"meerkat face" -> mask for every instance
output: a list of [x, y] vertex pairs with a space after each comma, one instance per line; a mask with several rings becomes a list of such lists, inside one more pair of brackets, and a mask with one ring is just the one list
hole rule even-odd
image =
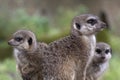
[[8, 41], [8, 44], [19, 50], [21, 50], [26, 51], [30, 49], [32, 45], [35, 40], [34, 38], [35, 38], [34, 34], [30, 31], [24, 30], [21, 30], [17, 31], [17, 32], [13, 34], [13, 38], [12, 39]]
[[112, 50], [111, 49], [109, 45], [105, 43], [99, 42], [101, 43], [97, 43], [95, 51], [95, 56], [94, 54], [93, 60], [99, 62], [103, 62], [108, 61], [111, 57]]
[[71, 29], [75, 29], [74, 30], [73, 34], [75, 34], [76, 31], [78, 34], [85, 35], [89, 35], [94, 34], [99, 31], [106, 27], [106, 24], [101, 21], [97, 16], [89, 14], [83, 14], [85, 15], [76, 16], [73, 20], [72, 26], [73, 28]]

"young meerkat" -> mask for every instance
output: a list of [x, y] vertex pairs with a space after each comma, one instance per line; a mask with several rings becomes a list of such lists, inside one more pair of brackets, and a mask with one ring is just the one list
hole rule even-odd
[[86, 71], [87, 67], [91, 60], [93, 55], [94, 55], [95, 45], [96, 47], [96, 41], [95, 34], [104, 28], [105, 28], [106, 25], [96, 16], [91, 14], [85, 14], [78, 16], [74, 17], [73, 21], [72, 22], [71, 33], [70, 35], [59, 40], [53, 42], [48, 45], [47, 50], [48, 51], [44, 52], [44, 57], [42, 65], [43, 65], [42, 74], [43, 72], [42, 76], [44, 77], [44, 80], [85, 80]]
[[[46, 46], [47, 48], [47, 44], [43, 43], [39, 43], [36, 41], [36, 37], [33, 32], [32, 32], [28, 30], [19, 30], [13, 34], [13, 38], [12, 39], [8, 41], [8, 44], [14, 48], [14, 56], [16, 60], [17, 66], [17, 68], [21, 75], [23, 79], [24, 80], [34, 80], [32, 79], [33, 75], [39, 71], [41, 67], [38, 67], [39, 64], [40, 66], [40, 61], [42, 54], [42, 53], [45, 48]], [[36, 80], [38, 79], [33, 79]]]
[[97, 80], [101, 77], [108, 67], [109, 65], [109, 60], [111, 59], [111, 55], [112, 51], [110, 46], [107, 44], [103, 42], [100, 42], [96, 44], [96, 47], [94, 56], [88, 68], [87, 67], [87, 71], [86, 80]]

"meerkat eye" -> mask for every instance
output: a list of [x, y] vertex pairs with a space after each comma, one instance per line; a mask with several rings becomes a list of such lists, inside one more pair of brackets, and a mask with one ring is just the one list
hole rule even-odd
[[77, 23], [75, 23], [77, 29], [80, 29], [81, 27], [81, 25]]
[[16, 37], [15, 40], [19, 42], [24, 39], [21, 37]]
[[99, 49], [94, 50], [98, 53], [96, 54], [101, 54], [99, 53], [103, 52]]
[[104, 51], [106, 52], [105, 53], [107, 54], [111, 51], [108, 49]]
[[95, 19], [90, 19], [86, 21], [88, 22], [87, 23], [91, 24], [92, 25], [96, 24], [97, 22], [97, 20]]

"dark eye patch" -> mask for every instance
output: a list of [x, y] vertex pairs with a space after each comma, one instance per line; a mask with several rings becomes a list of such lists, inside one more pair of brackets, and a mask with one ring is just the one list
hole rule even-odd
[[98, 53], [96, 54], [101, 54], [99, 53], [103, 52], [99, 49], [94, 50]]
[[14, 39], [19, 42], [24, 39], [21, 37], [15, 37]]
[[28, 41], [28, 44], [31, 45], [32, 45], [32, 38], [30, 37]]
[[80, 30], [81, 29], [81, 25], [77, 23], [75, 23], [76, 27], [76, 28]]
[[97, 22], [97, 20], [95, 19], [90, 19], [86, 21], [88, 22], [87, 23], [91, 24], [92, 25], [96, 24]]
[[107, 54], [111, 51], [108, 49], [106, 49], [105, 52]]

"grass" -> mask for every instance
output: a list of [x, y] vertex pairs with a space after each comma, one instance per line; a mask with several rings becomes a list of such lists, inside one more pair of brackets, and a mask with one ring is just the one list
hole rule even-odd
[[6, 59], [5, 61], [1, 62], [0, 63], [0, 80], [21, 80], [19, 75], [16, 71], [16, 65], [15, 60], [11, 59]]

